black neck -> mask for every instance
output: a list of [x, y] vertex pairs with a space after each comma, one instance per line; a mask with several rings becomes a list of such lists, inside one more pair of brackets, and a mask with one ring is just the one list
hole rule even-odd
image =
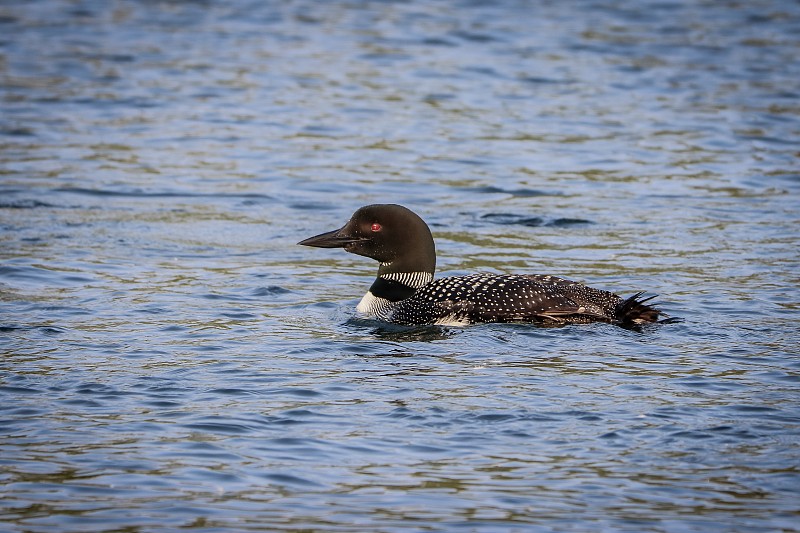
[[377, 297], [386, 299], [392, 302], [400, 301], [411, 297], [417, 290], [400, 282], [379, 277], [377, 277], [375, 281], [369, 289], [372, 294]]

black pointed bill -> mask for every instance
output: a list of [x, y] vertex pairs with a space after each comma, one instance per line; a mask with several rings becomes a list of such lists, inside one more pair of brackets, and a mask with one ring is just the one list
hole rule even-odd
[[341, 234], [342, 229], [331, 231], [312, 237], [308, 238], [297, 243], [299, 245], [323, 248], [342, 248], [349, 244], [360, 241], [362, 238], [345, 235]]

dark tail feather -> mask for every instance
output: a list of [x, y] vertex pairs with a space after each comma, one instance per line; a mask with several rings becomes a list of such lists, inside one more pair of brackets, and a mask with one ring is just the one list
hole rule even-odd
[[639, 292], [617, 304], [615, 311], [615, 315], [617, 322], [620, 326], [632, 329], [637, 329], [639, 325], [646, 323], [652, 323], [657, 322], [660, 316], [668, 316], [653, 305], [646, 305], [646, 303], [655, 298], [655, 295], [644, 299], [639, 299], [645, 292]]

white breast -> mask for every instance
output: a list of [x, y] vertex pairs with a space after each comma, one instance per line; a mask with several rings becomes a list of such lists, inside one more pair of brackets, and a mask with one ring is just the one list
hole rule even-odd
[[374, 296], [372, 292], [368, 291], [361, 300], [355, 309], [360, 313], [371, 318], [377, 318], [386, 320], [392, 305], [390, 301], [386, 299]]

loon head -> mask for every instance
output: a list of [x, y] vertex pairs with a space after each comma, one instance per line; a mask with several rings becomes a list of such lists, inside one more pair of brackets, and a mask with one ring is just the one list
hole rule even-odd
[[376, 204], [359, 208], [342, 228], [311, 237], [298, 243], [300, 245], [324, 248], [343, 248], [347, 252], [372, 258], [381, 263], [379, 273], [427, 272], [433, 275], [435, 268], [436, 255], [434, 243], [429, 227], [418, 215], [403, 206], [392, 204]]

